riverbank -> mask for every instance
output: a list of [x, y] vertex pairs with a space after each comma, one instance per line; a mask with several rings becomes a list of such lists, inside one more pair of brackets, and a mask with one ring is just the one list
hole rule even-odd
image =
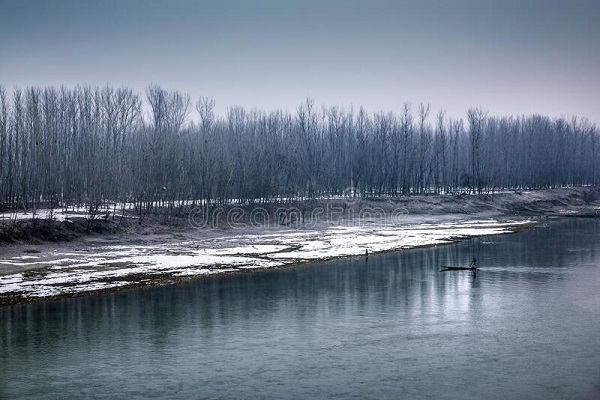
[[254, 271], [343, 257], [364, 257], [367, 250], [370, 254], [451, 243], [471, 237], [509, 233], [532, 226], [542, 216], [581, 213], [591, 209], [593, 202], [585, 201], [586, 188], [538, 192], [506, 193], [484, 196], [424, 196], [379, 200], [341, 199], [315, 204], [303, 215], [299, 207], [290, 207], [274, 221], [262, 215], [262, 224], [250, 214], [239, 211], [235, 214], [211, 213], [189, 214], [186, 226], [162, 224], [130, 224], [113, 234], [97, 233], [83, 236], [71, 241], [55, 243], [43, 242], [2, 245], [0, 259], [0, 305], [6, 305], [174, 283], [193, 278]]
[[42, 245], [47, 242], [56, 243], [79, 241], [98, 237], [185, 233], [195, 230], [220, 229], [247, 227], [302, 228], [327, 224], [335, 224], [375, 217], [396, 217], [407, 215], [460, 215], [484, 213], [507, 216], [592, 216], [595, 208], [600, 207], [600, 187], [577, 187], [530, 191], [508, 191], [477, 195], [462, 194], [394, 196], [364, 199], [348, 196], [321, 199], [277, 201], [265, 203], [233, 203], [196, 207], [186, 203], [175, 206], [157, 207], [149, 211], [141, 212], [132, 204], [107, 204], [90, 215], [86, 207], [69, 207], [51, 210], [43, 209], [0, 213], [0, 250], [15, 245]]

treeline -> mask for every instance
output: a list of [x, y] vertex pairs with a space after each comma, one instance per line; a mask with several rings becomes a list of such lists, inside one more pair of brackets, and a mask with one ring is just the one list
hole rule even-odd
[[150, 86], [143, 97], [127, 88], [79, 86], [75, 88], [55, 87], [17, 89], [10, 93], [0, 86], [0, 206], [3, 210], [77, 204], [97, 207], [108, 202], [134, 203], [141, 209], [150, 208], [158, 202], [173, 206], [185, 202], [269, 201], [282, 198], [312, 198], [341, 194], [349, 187], [357, 188], [365, 196], [384, 196], [417, 193], [485, 192], [496, 189], [545, 188], [569, 185], [599, 184], [597, 127], [584, 119], [552, 119], [541, 115], [498, 117], [489, 116], [480, 109], [468, 110], [465, 120], [447, 118], [442, 110], [433, 116], [428, 105], [405, 105], [395, 112], [368, 113], [363, 109], [317, 108], [309, 98], [293, 112], [248, 110], [237, 106], [230, 107], [223, 118], [214, 114], [215, 101], [204, 96], [193, 103], [189, 95]]

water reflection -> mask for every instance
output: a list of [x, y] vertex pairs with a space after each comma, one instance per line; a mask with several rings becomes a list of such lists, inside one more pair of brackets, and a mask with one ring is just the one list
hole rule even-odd
[[[1, 329], [0, 334], [0, 397], [65, 393], [76, 394], [81, 381], [94, 381], [86, 395], [101, 393], [112, 386], [105, 379], [122, 380], [127, 375], [121, 394], [147, 393], [148, 387], [164, 395], [161, 378], [181, 388], [181, 398], [193, 393], [220, 393], [223, 376], [231, 378], [245, 368], [260, 375], [270, 370], [270, 376], [252, 383], [238, 377], [240, 385], [272, 395], [285, 392], [289, 380], [304, 376], [306, 386], [333, 390], [350, 384], [344, 374], [332, 376], [331, 368], [352, 374], [367, 373], [363, 384], [372, 385], [391, 367], [410, 359], [411, 365], [402, 376], [420, 373], [438, 376], [429, 368], [437, 353], [447, 355], [436, 368], [456, 368], [453, 377], [498, 363], [501, 375], [506, 373], [498, 354], [509, 352], [515, 364], [520, 361], [504, 339], [522, 340], [538, 352], [539, 330], [562, 329], [557, 323], [574, 318], [570, 304], [586, 302], [577, 298], [598, 289], [600, 223], [576, 220], [542, 226], [521, 234], [471, 239], [459, 244], [370, 256], [368, 263], [360, 258], [251, 274], [200, 280], [172, 286], [37, 304], [0, 308]], [[584, 308], [591, 327], [573, 319], [580, 342], [571, 344], [570, 350], [593, 343], [592, 350], [600, 350], [598, 309]], [[475, 275], [468, 271], [440, 272], [440, 265], [467, 265], [474, 256], [482, 269]], [[165, 376], [160, 365], [167, 365], [181, 377]], [[379, 354], [376, 364], [361, 365], [370, 354]], [[357, 385], [355, 395], [373, 392]], [[466, 358], [475, 349], [479, 349], [479, 359]], [[398, 394], [391, 383], [385, 394]], [[334, 382], [329, 386], [319, 379], [326, 376]], [[243, 392], [228, 388], [234, 398]], [[314, 375], [306, 369], [317, 368], [321, 375]], [[461, 390], [447, 396], [460, 398]], [[296, 388], [302, 397], [310, 393]], [[559, 346], [546, 348], [552, 354]], [[25, 382], [21, 373], [30, 372]], [[271, 379], [272, 385], [265, 385], [264, 379]], [[483, 384], [478, 395], [486, 392]]]

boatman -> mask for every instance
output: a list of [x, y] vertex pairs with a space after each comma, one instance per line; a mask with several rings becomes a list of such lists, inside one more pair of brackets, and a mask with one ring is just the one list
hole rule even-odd
[[471, 266], [472, 268], [476, 268], [476, 258], [474, 257], [472, 261]]

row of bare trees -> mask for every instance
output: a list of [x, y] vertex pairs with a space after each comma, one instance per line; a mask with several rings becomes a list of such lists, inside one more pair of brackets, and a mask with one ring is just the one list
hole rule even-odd
[[442, 110], [433, 116], [428, 104], [405, 105], [395, 112], [368, 113], [363, 109], [317, 108], [311, 99], [302, 102], [295, 112], [247, 110], [237, 106], [230, 107], [225, 116], [216, 116], [214, 99], [203, 97], [194, 103], [188, 95], [151, 85], [143, 97], [127, 88], [79, 86], [75, 88], [55, 87], [16, 89], [10, 93], [0, 86], [0, 208], [5, 209], [28, 209], [69, 204], [97, 207], [108, 202], [135, 203], [142, 209], [199, 202], [262, 201], [285, 198], [310, 198], [342, 194], [347, 187], [357, 188], [366, 196], [390, 196], [420, 193], [484, 192], [497, 189], [546, 188], [569, 185], [600, 184], [598, 153], [599, 134], [596, 126], [585, 119], [553, 119], [539, 115], [496, 118], [479, 109], [468, 109], [466, 120], [447, 118]]

